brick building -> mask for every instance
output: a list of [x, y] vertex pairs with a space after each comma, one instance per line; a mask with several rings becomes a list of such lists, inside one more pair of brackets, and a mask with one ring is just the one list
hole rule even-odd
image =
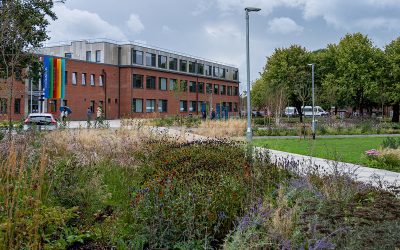
[[57, 114], [61, 104], [69, 106], [72, 110], [71, 119], [76, 120], [86, 119], [86, 108], [91, 107], [94, 111], [100, 105], [103, 109], [107, 119], [116, 119], [124, 117], [152, 117], [170, 115], [199, 115], [203, 109], [209, 112], [211, 107], [222, 115], [227, 112], [231, 115], [238, 114], [239, 92], [238, 69], [232, 66], [227, 65], [182, 54], [135, 44], [119, 44], [101, 41], [102, 42], [75, 41], [70, 44], [44, 48], [39, 52], [44, 55], [67, 58], [66, 63], [66, 75], [65, 96], [63, 100], [50, 99], [40, 103], [40, 84], [33, 85], [31, 93], [30, 82], [26, 82], [25, 114], [32, 111], [41, 110]]

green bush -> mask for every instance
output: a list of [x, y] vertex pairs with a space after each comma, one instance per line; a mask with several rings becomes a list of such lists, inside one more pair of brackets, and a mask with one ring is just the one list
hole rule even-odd
[[188, 144], [168, 143], [161, 143], [149, 144], [149, 153], [144, 159], [145, 165], [140, 168], [136, 177], [142, 185], [132, 193], [133, 203], [130, 226], [135, 234], [132, 239], [145, 239], [145, 244], [150, 248], [177, 248], [183, 246], [191, 248], [206, 248], [215, 247], [222, 243], [225, 236], [231, 229], [236, 218], [240, 214], [253, 197], [260, 195], [268, 189], [269, 185], [275, 185], [283, 175], [283, 172], [272, 166], [266, 167], [262, 161], [256, 161], [249, 165], [246, 160], [245, 152], [242, 146], [232, 143], [210, 142]]
[[383, 148], [388, 148], [395, 149], [400, 148], [400, 137], [398, 138], [392, 137], [388, 137], [386, 138], [385, 138], [381, 145], [382, 145]]

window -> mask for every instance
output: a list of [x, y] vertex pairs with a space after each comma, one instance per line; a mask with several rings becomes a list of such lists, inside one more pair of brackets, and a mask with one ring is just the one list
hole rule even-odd
[[135, 88], [143, 88], [143, 75], [141, 75], [133, 74], [132, 87]]
[[187, 81], [185, 80], [181, 80], [180, 83], [180, 91], [185, 92], [187, 92]]
[[143, 53], [142, 51], [134, 50], [133, 51], [132, 56], [132, 60], [133, 64], [138, 64], [143, 65]]
[[77, 72], [73, 72], [72, 75], [72, 84], [75, 85], [77, 84]]
[[186, 60], [182, 60], [181, 58], [180, 63], [180, 71], [185, 72], [187, 72], [187, 61]]
[[169, 61], [169, 69], [172, 70], [177, 70], [177, 65], [178, 63], [177, 58], [171, 58], [170, 56]]
[[156, 77], [152, 76], [147, 76], [146, 81], [146, 89], [156, 89]]
[[89, 61], [90, 63], [91, 59], [91, 51], [86, 51], [86, 61]]
[[[200, 101], [199, 100], [197, 110], [200, 112], [204, 111], [203, 110], [203, 104], [206, 105], [206, 102]], [[204, 108], [206, 108], [205, 106]]]
[[146, 66], [148, 66], [155, 67], [156, 65], [156, 55], [151, 53], [146, 53]]
[[49, 106], [49, 108], [50, 112], [54, 113], [58, 111], [57, 106], [57, 100], [51, 100], [49, 103], [50, 108]]
[[194, 92], [195, 94], [196, 90], [196, 82], [192, 81], [190, 81], [189, 84], [189, 92]]
[[204, 83], [203, 82], [199, 82], [198, 85], [198, 92], [200, 93], [204, 93]]
[[214, 66], [213, 76], [215, 77], [219, 77], [219, 67], [216, 67]]
[[214, 84], [214, 94], [218, 94], [219, 86], [218, 84]]
[[143, 111], [143, 99], [133, 99], [132, 102], [132, 112], [135, 113], [142, 113]]
[[225, 85], [221, 85], [221, 89], [220, 94], [222, 95], [226, 95], [226, 86]]
[[206, 93], [211, 94], [212, 92], [212, 84], [211, 83], [207, 83], [206, 86]]
[[72, 58], [72, 53], [65, 53], [64, 56], [66, 58]]
[[0, 98], [0, 114], [7, 114], [7, 99], [5, 98]]
[[68, 84], [68, 71], [65, 71], [65, 84]]
[[92, 100], [90, 102], [90, 108], [93, 114], [94, 110], [95, 102], [96, 101]]
[[229, 102], [228, 105], [228, 111], [231, 112], [232, 112], [232, 102]]
[[99, 78], [99, 86], [103, 86], [104, 82], [104, 75], [100, 75]]
[[227, 95], [230, 96], [232, 95], [232, 88], [233, 87], [229, 86], [227, 88]]
[[226, 74], [226, 69], [222, 69], [222, 67], [219, 71], [219, 77], [221, 78], [225, 78]]
[[101, 50], [96, 50], [95, 54], [95, 58], [96, 62], [101, 62]]
[[165, 56], [159, 55], [158, 58], [158, 67], [161, 68], [162, 68], [166, 69], [167, 65], [167, 56]]
[[183, 100], [181, 100], [180, 103], [180, 112], [187, 112], [187, 101]]
[[238, 70], [234, 70], [233, 75], [233, 80], [238, 80]]
[[155, 100], [153, 99], [147, 99], [146, 102], [146, 113], [156, 112], [155, 111]]
[[175, 79], [170, 79], [170, 83], [169, 88], [171, 91], [175, 89], [176, 88], [177, 80]]
[[198, 68], [197, 73], [203, 75], [204, 73], [204, 64], [198, 64]]
[[167, 90], [167, 79], [165, 78], [159, 78], [159, 90], [167, 91], [165, 90]]
[[189, 61], [189, 72], [191, 73], [195, 73], [196, 71], [195, 66], [196, 68], [196, 63], [191, 61]]
[[206, 65], [205, 70], [205, 72], [207, 76], [211, 76], [212, 74], [212, 66], [210, 65]]
[[168, 104], [167, 100], [159, 100], [158, 103], [158, 112], [161, 113], [166, 113], [167, 111], [167, 102]]
[[192, 112], [196, 112], [197, 104], [196, 106], [197, 102], [195, 101], [190, 101], [189, 111]]
[[82, 83], [80, 84], [85, 85], [86, 85], [86, 73], [82, 73]]
[[93, 74], [91, 74], [90, 80], [90, 84], [91, 86], [95, 86], [95, 75]]
[[234, 93], [232, 93], [236, 96], [240, 95], [239, 94], [239, 92], [238, 87], [234, 87]]

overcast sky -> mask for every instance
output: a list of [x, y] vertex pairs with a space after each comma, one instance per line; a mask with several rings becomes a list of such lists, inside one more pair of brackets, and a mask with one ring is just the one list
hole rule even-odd
[[337, 43], [346, 33], [361, 32], [368, 35], [378, 47], [383, 47], [399, 36], [400, 30], [400, 0], [141, 0], [67, 0], [65, 4], [56, 4], [55, 11], [59, 18], [49, 26], [51, 42], [103, 38], [121, 41], [135, 41], [163, 48], [235, 65], [239, 68], [241, 85], [241, 90], [245, 89], [246, 75], [245, 34], [246, 34], [244, 8], [248, 6], [263, 8], [259, 13], [250, 13], [250, 34], [251, 80], [255, 80], [265, 65], [266, 57], [271, 55], [275, 48], [299, 44], [310, 50], [323, 48], [330, 43]]

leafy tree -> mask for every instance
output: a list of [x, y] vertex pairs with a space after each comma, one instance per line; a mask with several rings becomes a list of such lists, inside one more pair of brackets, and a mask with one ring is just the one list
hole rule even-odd
[[276, 49], [271, 57], [267, 58], [267, 62], [262, 75], [262, 81], [266, 86], [267, 89], [271, 89], [270, 94], [276, 96], [281, 90], [285, 95], [285, 99], [289, 101], [289, 103], [297, 108], [300, 114], [300, 121], [302, 121], [302, 114], [301, 107], [309, 100], [311, 89], [311, 71], [307, 64], [310, 63], [310, 53], [304, 48], [298, 45], [293, 45], [288, 48], [284, 48]]
[[399, 117], [400, 95], [400, 37], [386, 46], [385, 50], [385, 54], [387, 62], [387, 71], [386, 71], [388, 75], [387, 79], [387, 83], [388, 103], [393, 106], [393, 113], [392, 122], [399, 122]]
[[[339, 43], [336, 48], [337, 58], [337, 74], [338, 78], [336, 82], [338, 90], [338, 97], [343, 98], [344, 103], [352, 105], [354, 107], [358, 107], [361, 115], [366, 105], [373, 103], [379, 91], [379, 82], [380, 66], [381, 62], [378, 48], [374, 47], [370, 39], [366, 36], [360, 33], [356, 33], [354, 34], [347, 34]], [[344, 90], [346, 94], [342, 94]]]
[[38, 58], [33, 54], [37, 48], [41, 47], [41, 43], [49, 38], [46, 30], [49, 23], [49, 18], [55, 20], [56, 16], [52, 9], [54, 4], [52, 0], [2, 0], [0, 3], [0, 76], [5, 79], [5, 86], [8, 98], [9, 106], [8, 104], [10, 139], [11, 137], [11, 110], [14, 92], [13, 94], [16, 75], [25, 68], [31, 65]]

